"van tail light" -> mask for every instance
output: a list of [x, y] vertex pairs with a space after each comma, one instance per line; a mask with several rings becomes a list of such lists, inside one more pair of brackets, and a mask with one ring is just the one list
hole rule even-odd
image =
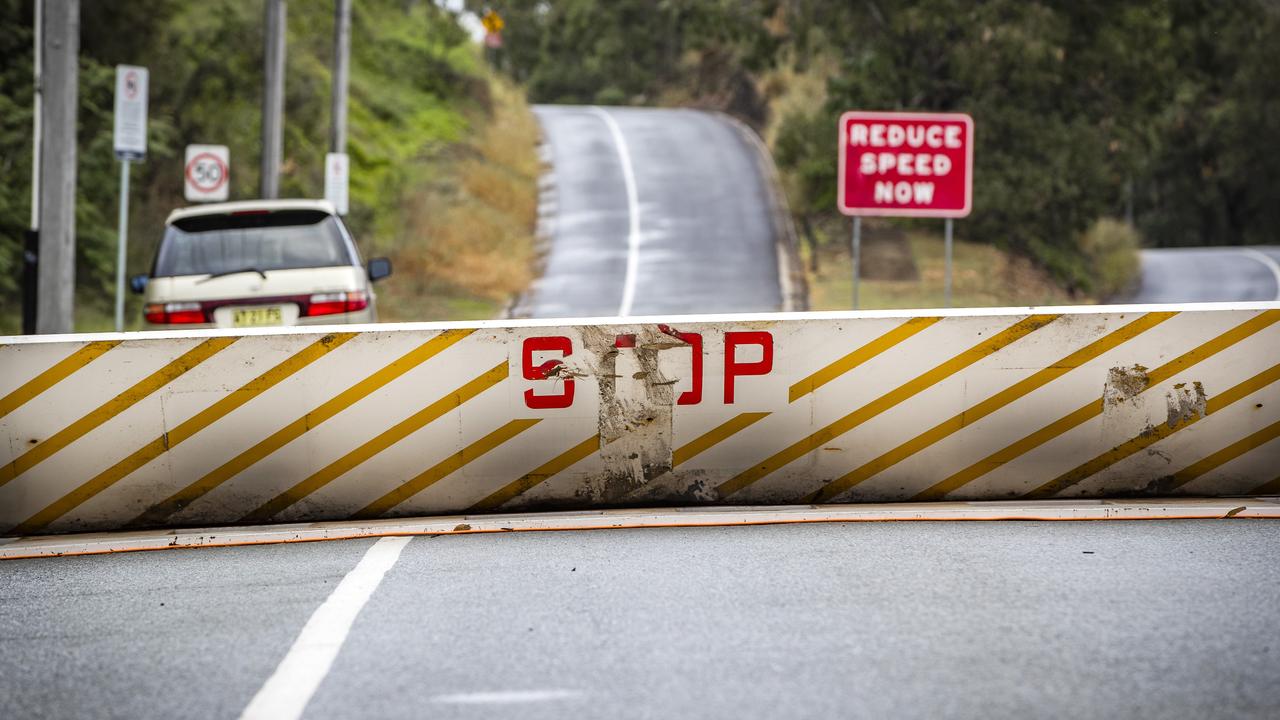
[[147, 304], [144, 309], [144, 316], [147, 322], [154, 324], [185, 324], [204, 323], [209, 322], [199, 302], [175, 302], [166, 304], [152, 303]]
[[310, 296], [305, 312], [305, 316], [318, 316], [352, 312], [363, 310], [368, 306], [368, 294], [364, 291], [354, 291], [350, 292], [342, 292], [315, 294]]

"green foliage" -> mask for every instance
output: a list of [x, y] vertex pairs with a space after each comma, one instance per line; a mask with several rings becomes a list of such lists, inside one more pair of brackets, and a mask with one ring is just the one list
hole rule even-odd
[[1141, 236], [1133, 226], [1112, 218], [1100, 218], [1079, 239], [1080, 250], [1087, 259], [1091, 277], [1095, 279], [1094, 291], [1104, 298], [1116, 295], [1130, 288], [1139, 273], [1138, 251], [1141, 245]]
[[[88, 329], [106, 317], [114, 288], [118, 170], [111, 146], [115, 64], [140, 64], [150, 68], [149, 152], [145, 162], [133, 167], [129, 273], [146, 271], [169, 210], [185, 205], [181, 183], [184, 146], [193, 143], [225, 144], [230, 147], [232, 200], [258, 197], [263, 7], [261, 0], [207, 0], [198, 4], [173, 0], [81, 2], [77, 232], [77, 300], [80, 328]], [[348, 142], [352, 171], [350, 224], [368, 250], [388, 247], [402, 226], [402, 197], [419, 164], [443, 151], [467, 132], [470, 116], [487, 111], [487, 86], [472, 44], [451, 16], [428, 3], [363, 0], [354, 4]], [[0, 289], [0, 333], [17, 331], [21, 232], [28, 226], [31, 143], [31, 3], [24, 0], [0, 0], [0, 55], [7, 59], [0, 67]], [[328, 148], [333, 10], [328, 2], [289, 3], [282, 197], [323, 196], [323, 157]]]
[[[844, 47], [842, 71], [830, 80], [828, 106], [807, 116], [784, 119], [777, 145], [797, 134], [833, 135], [838, 114], [846, 109], [965, 111], [976, 119], [974, 215], [958, 227], [962, 234], [985, 239], [1033, 258], [1071, 289], [1114, 293], [1116, 279], [1099, 277], [1096, 262], [1074, 241], [1101, 216], [1120, 214], [1131, 201], [1137, 223], [1157, 245], [1271, 242], [1280, 228], [1280, 210], [1274, 201], [1280, 186], [1280, 18], [1274, 5], [1255, 0], [1111, 3], [1106, 2], [989, 0], [886, 0], [862, 4], [814, 3], [846, 18], [839, 26], [853, 29], [832, 39], [832, 47]], [[820, 156], [780, 152], [779, 163], [808, 189], [835, 185], [835, 158], [827, 146], [811, 143]], [[801, 202], [797, 206], [816, 213], [831, 212], [819, 204]]]
[[766, 118], [760, 101], [728, 102], [720, 91], [735, 77], [766, 86], [772, 70], [800, 71], [832, 67], [825, 100], [790, 105], [783, 117], [770, 119], [775, 152], [795, 211], [806, 227], [834, 215], [836, 120], [844, 109], [964, 111], [976, 118], [975, 212], [956, 230], [1032, 258], [1071, 290], [1094, 290], [1093, 268], [1076, 241], [1099, 217], [1122, 215], [1131, 204], [1136, 224], [1155, 245], [1270, 243], [1280, 234], [1280, 27], [1280, 6], [1272, 0], [864, 0], [550, 0], [473, 1], [473, 6], [494, 6], [507, 18], [505, 66], [542, 102], [674, 103], [718, 106], [760, 127]]

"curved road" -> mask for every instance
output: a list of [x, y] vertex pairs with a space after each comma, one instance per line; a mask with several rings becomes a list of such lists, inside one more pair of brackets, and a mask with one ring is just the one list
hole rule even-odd
[[759, 153], [739, 125], [721, 115], [693, 110], [573, 106], [536, 106], [535, 113], [542, 126], [552, 171], [545, 179], [540, 219], [545, 246], [542, 274], [513, 312], [518, 317], [588, 317], [770, 311], [783, 309], [775, 225], [771, 211], [770, 186], [763, 174]]
[[1280, 246], [1262, 246], [1258, 247], [1184, 248], [1153, 249], [1141, 251], [1141, 284], [1139, 289], [1124, 301], [1138, 303], [1172, 303], [1228, 301], [1263, 301], [1280, 300]]

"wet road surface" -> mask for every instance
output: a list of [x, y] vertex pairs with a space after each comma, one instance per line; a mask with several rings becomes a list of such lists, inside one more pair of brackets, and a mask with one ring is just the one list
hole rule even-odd
[[737, 125], [721, 115], [694, 110], [571, 106], [535, 106], [535, 113], [544, 131], [551, 169], [540, 209], [547, 244], [542, 274], [513, 312], [518, 317], [596, 317], [782, 310], [775, 229], [770, 210], [769, 187], [756, 150]]
[[[418, 537], [408, 542], [360, 612], [301, 717], [935, 717], [1272, 717], [1280, 674], [1280, 521], [1218, 521], [867, 523]], [[0, 688], [10, 717], [236, 718], [266, 681], [321, 603], [377, 540], [313, 543], [0, 562]]]

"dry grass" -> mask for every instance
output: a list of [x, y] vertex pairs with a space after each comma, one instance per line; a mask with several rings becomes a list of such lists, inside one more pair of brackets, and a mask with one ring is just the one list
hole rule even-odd
[[396, 274], [379, 292], [380, 319], [395, 321], [481, 319], [497, 316], [514, 295], [526, 288], [532, 278], [539, 164], [537, 153], [538, 127], [520, 89], [498, 78], [492, 80], [493, 115], [475, 121], [472, 141], [452, 154], [453, 159], [432, 169], [437, 174], [406, 199], [404, 228], [391, 253]]
[[[1047, 274], [1024, 258], [1006, 253], [990, 245], [956, 241], [953, 251], [953, 307], [993, 307], [1010, 306], [1088, 304], [1095, 302], [1093, 298], [1073, 296], [1058, 286]], [[859, 292], [861, 309], [939, 308], [945, 306], [945, 247], [941, 234], [908, 232], [908, 240], [920, 274], [917, 280], [861, 280]], [[811, 306], [814, 310], [850, 310], [852, 303], [851, 261], [848, 246], [829, 246], [822, 250], [819, 272], [810, 274]]]

